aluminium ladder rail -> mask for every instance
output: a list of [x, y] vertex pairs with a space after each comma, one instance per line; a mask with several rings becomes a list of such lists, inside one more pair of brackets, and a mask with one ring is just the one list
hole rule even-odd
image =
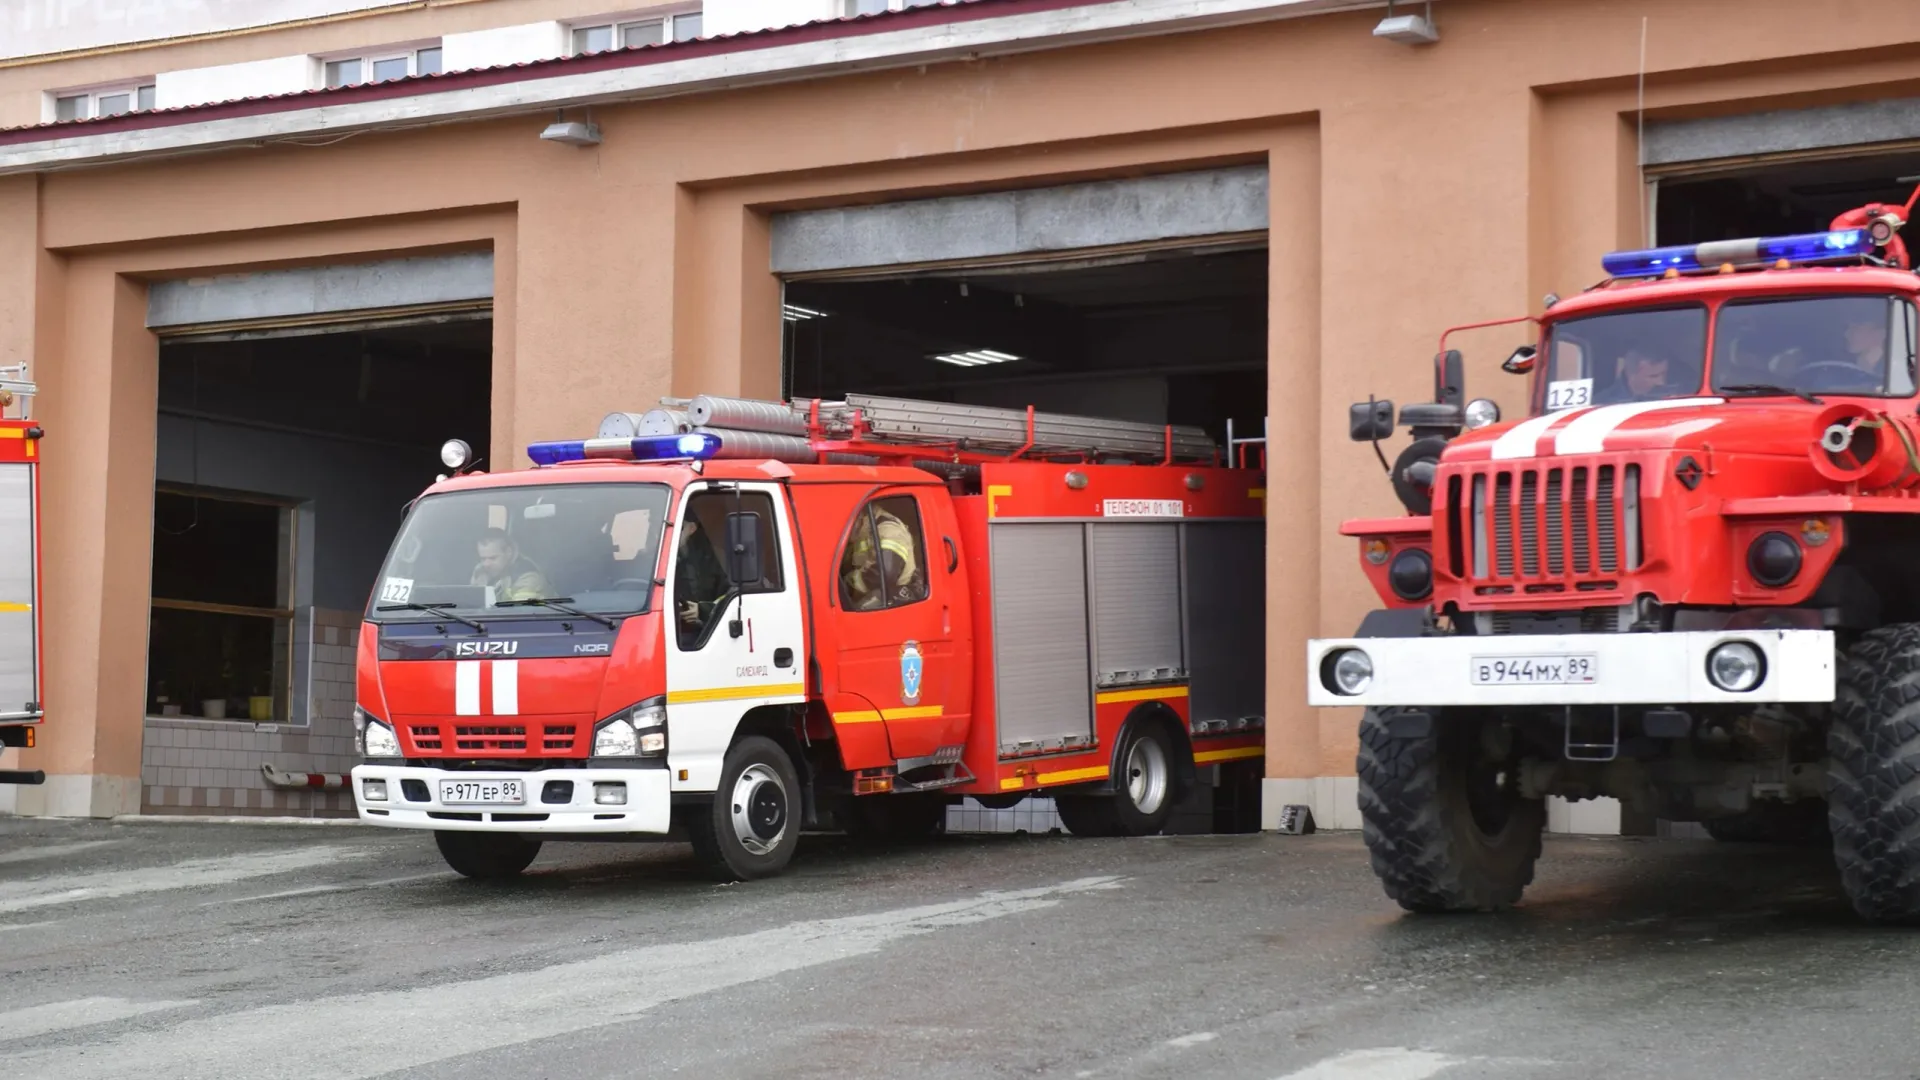
[[[933, 445], [963, 445], [971, 449], [1016, 453], [1116, 455], [1158, 461], [1170, 456], [1180, 458], [1213, 460], [1218, 446], [1201, 427], [1168, 426], [1041, 412], [850, 394], [841, 402], [819, 402], [819, 420], [829, 435], [886, 443]], [[811, 403], [795, 403], [796, 410], [806, 410]]]

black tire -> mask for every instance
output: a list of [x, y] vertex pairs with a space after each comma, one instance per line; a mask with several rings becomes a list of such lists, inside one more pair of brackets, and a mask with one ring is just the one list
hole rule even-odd
[[1055, 798], [1056, 809], [1069, 831], [1081, 837], [1143, 836], [1161, 833], [1173, 814], [1179, 795], [1177, 778], [1182, 772], [1177, 763], [1174, 743], [1157, 723], [1137, 723], [1128, 725], [1115, 758], [1112, 795], [1063, 795]]
[[1824, 802], [1817, 800], [1802, 800], [1790, 803], [1765, 802], [1753, 805], [1748, 811], [1739, 815], [1703, 821], [1702, 826], [1714, 840], [1726, 843], [1780, 844], [1805, 847], [1830, 845], [1831, 837], [1828, 825], [1828, 810]]
[[434, 834], [437, 847], [450, 868], [464, 876], [478, 880], [502, 880], [518, 876], [535, 860], [542, 847], [542, 841], [521, 834], [436, 830]]
[[1361, 724], [1357, 767], [1360, 805], [1372, 867], [1389, 897], [1411, 912], [1494, 911], [1515, 905], [1533, 876], [1546, 820], [1544, 800], [1521, 798], [1514, 786], [1514, 761], [1489, 755], [1482, 736], [1483, 723], [1471, 714], [1431, 710], [1431, 731], [1420, 737], [1394, 737], [1386, 721], [1395, 710], [1367, 709]]
[[1053, 797], [1055, 809], [1066, 829], [1075, 837], [1090, 838], [1110, 837], [1121, 835], [1114, 809], [1115, 800], [1112, 796], [1062, 795]]
[[799, 842], [802, 793], [794, 765], [784, 749], [764, 736], [749, 736], [740, 740], [727, 754], [716, 793], [710, 802], [682, 807], [680, 817], [698, 858], [719, 881], [753, 880], [777, 875], [790, 863]]
[[878, 846], [907, 845], [925, 841], [943, 830], [948, 802], [942, 795], [906, 794], [853, 797], [847, 813], [846, 831], [857, 843]]
[[1909, 923], [1920, 920], [1920, 831], [1913, 826], [1920, 817], [1920, 624], [1898, 624], [1869, 632], [1840, 658], [1833, 716], [1828, 735], [1828, 802], [1834, 854], [1846, 893], [1859, 915], [1880, 922]]

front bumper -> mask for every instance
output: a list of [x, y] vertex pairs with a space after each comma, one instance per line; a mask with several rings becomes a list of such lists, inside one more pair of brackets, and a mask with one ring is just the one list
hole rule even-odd
[[[1314, 639], [1307, 644], [1309, 703], [1315, 706], [1441, 706], [1679, 704], [1833, 701], [1835, 689], [1834, 634], [1823, 629], [1646, 633]], [[1492, 658], [1591, 657], [1595, 679], [1589, 683], [1487, 685], [1474, 682], [1474, 673]], [[1730, 692], [1713, 685], [1707, 674], [1707, 656], [1714, 647], [1726, 641], [1745, 641], [1761, 651], [1766, 665], [1764, 679], [1750, 691]], [[1373, 682], [1359, 694], [1345, 695], [1330, 688], [1322, 675], [1327, 656], [1346, 648], [1362, 649], [1372, 661]]]
[[[670, 772], [664, 768], [602, 768], [483, 772], [362, 763], [351, 770], [354, 798], [360, 819], [367, 824], [397, 828], [549, 834], [585, 834], [668, 833], [671, 819]], [[519, 780], [525, 783], [527, 800], [523, 805], [507, 806], [446, 805], [439, 801], [439, 780], [483, 781], [503, 779]], [[624, 782], [628, 800], [622, 805], [605, 805], [594, 802], [594, 783]], [[548, 781], [572, 782], [571, 800], [562, 804], [542, 802]], [[383, 802], [365, 799], [366, 780], [385, 780], [388, 798]], [[407, 799], [407, 788], [426, 799]]]

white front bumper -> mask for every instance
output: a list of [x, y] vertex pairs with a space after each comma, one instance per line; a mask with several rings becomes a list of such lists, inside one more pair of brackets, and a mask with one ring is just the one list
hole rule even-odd
[[[1743, 702], [1828, 702], [1835, 693], [1834, 635], [1825, 629], [1603, 634], [1316, 639], [1307, 644], [1309, 703], [1315, 706], [1437, 706], [1738, 703]], [[1472, 681], [1477, 659], [1576, 655], [1593, 657], [1595, 682], [1578, 684], [1481, 685]], [[1738, 694], [1719, 689], [1708, 679], [1706, 663], [1710, 650], [1727, 641], [1746, 641], [1760, 650], [1767, 661], [1764, 680], [1752, 690]], [[1323, 663], [1330, 654], [1346, 648], [1361, 648], [1373, 662], [1372, 685], [1356, 696], [1337, 693], [1323, 681]]]
[[[360, 819], [367, 824], [398, 828], [529, 833], [667, 833], [671, 822], [670, 772], [665, 768], [643, 769], [601, 768], [487, 772], [442, 770], [433, 768], [363, 764], [352, 768], [353, 792]], [[439, 800], [439, 780], [472, 781], [513, 779], [525, 782], [528, 801], [520, 806], [444, 805]], [[594, 803], [595, 782], [620, 782], [626, 785], [627, 801], [623, 806]], [[564, 803], [548, 803], [541, 801], [548, 781], [572, 781], [571, 801]], [[387, 800], [370, 802], [365, 796], [365, 780], [386, 780]], [[404, 780], [420, 781], [414, 793], [426, 795], [426, 801], [406, 799]]]

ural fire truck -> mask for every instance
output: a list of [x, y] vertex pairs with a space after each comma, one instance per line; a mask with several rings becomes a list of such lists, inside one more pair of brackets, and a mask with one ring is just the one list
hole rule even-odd
[[850, 395], [844, 401], [783, 403], [704, 397], [642, 415], [613, 413], [593, 439], [530, 445], [533, 469], [487, 475], [469, 469], [465, 445], [451, 442], [443, 458], [453, 470], [412, 505], [370, 599], [358, 653], [356, 725], [365, 761], [351, 772], [359, 814], [368, 824], [430, 830], [452, 869], [493, 879], [521, 873], [546, 840], [682, 838], [725, 880], [765, 877], [786, 867], [804, 828], [839, 828], [870, 838], [902, 840], [936, 831], [959, 796], [1002, 809], [1036, 794], [1051, 796], [1068, 830], [1086, 836], [1159, 832], [1185, 793], [1228, 772], [1257, 774], [1263, 745], [1264, 563], [1262, 472], [1227, 461], [1204, 430]]
[[[1920, 435], [1916, 411], [1916, 278], [1898, 233], [1914, 202], [1849, 211], [1823, 233], [1619, 252], [1604, 257], [1607, 280], [1575, 297], [1546, 302], [1537, 339], [1506, 360], [1506, 371], [1529, 376], [1528, 417], [1504, 424], [1491, 400], [1464, 400], [1459, 356], [1441, 336], [1434, 401], [1399, 411], [1414, 438], [1390, 470], [1408, 516], [1343, 524], [1385, 608], [1368, 616], [1353, 637], [1308, 643], [1310, 703], [1360, 707], [1359, 797], [1372, 864], [1388, 895], [1415, 912], [1499, 908], [1518, 901], [1540, 855], [1545, 796], [1614, 797], [1640, 816], [1699, 823], [1719, 839], [1829, 839], [1853, 906], [1871, 920], [1920, 918]], [[1355, 404], [1350, 433], [1375, 445], [1394, 430], [1391, 402]]]
[[[28, 378], [25, 364], [0, 369], [0, 748], [33, 748], [37, 743], [37, 728], [44, 718], [40, 640], [38, 500], [39, 445], [44, 430], [30, 415], [36, 387]], [[45, 783], [42, 769], [0, 769], [0, 784], [35, 785]]]

